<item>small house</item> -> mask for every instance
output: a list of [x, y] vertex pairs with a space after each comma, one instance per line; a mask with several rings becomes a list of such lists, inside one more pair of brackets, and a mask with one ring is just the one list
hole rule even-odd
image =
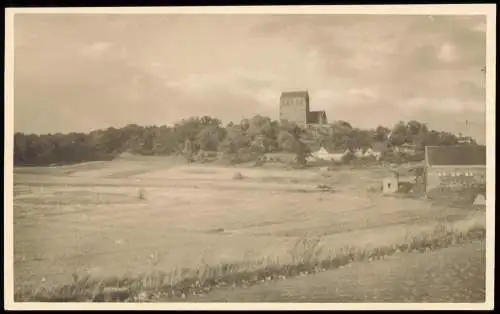
[[316, 159], [330, 161], [337, 161], [337, 162], [341, 161], [344, 156], [349, 152], [348, 150], [342, 151], [329, 151], [323, 146], [321, 146], [318, 150], [312, 153], [311, 152], [311, 157], [315, 158]]
[[364, 153], [362, 148], [357, 147], [355, 148], [351, 148], [348, 150], [346, 151], [348, 152], [354, 156], [358, 158], [364, 157], [363, 156]]
[[377, 152], [372, 149], [373, 148], [369, 148], [365, 151], [364, 156], [365, 157], [374, 157], [376, 160], [380, 160], [382, 155], [382, 152]]
[[375, 142], [365, 151], [364, 156], [367, 157], [374, 157], [377, 159], [375, 160], [380, 160], [382, 157], [383, 152], [387, 149], [387, 144], [384, 142]]
[[400, 153], [411, 154], [409, 155], [414, 154], [417, 152], [417, 148], [416, 145], [411, 144], [407, 143], [404, 143], [404, 144], [397, 146], [394, 147], [394, 151]]

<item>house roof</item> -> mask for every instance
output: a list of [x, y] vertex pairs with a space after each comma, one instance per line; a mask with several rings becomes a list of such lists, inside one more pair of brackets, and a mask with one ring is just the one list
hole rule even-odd
[[405, 143], [399, 146], [404, 147], [412, 148], [416, 147], [416, 145], [408, 143]]
[[311, 144], [313, 145], [309, 145], [309, 147], [312, 152], [316, 152], [320, 150], [322, 148], [327, 152], [330, 154], [340, 154], [345, 152], [347, 150], [345, 149], [333, 149], [329, 147], [323, 145], [317, 144]]
[[283, 92], [281, 93], [281, 97], [307, 97], [309, 96], [308, 91], [290, 91], [288, 92]]
[[454, 146], [426, 146], [426, 154], [425, 158], [429, 166], [457, 166], [486, 165], [486, 146], [482, 145], [458, 145]]

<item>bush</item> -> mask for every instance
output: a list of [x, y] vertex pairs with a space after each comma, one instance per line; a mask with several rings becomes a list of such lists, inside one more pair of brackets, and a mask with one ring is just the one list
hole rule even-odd
[[140, 188], [142, 189], [139, 189], [138, 194], [138, 199], [141, 200], [145, 200], [146, 198], [144, 189]]
[[254, 165], [255, 167], [262, 166], [267, 162], [263, 160], [257, 160]]
[[396, 164], [400, 164], [403, 163], [403, 159], [401, 155], [391, 150], [386, 150], [388, 151], [384, 151], [381, 157], [381, 160], [385, 162]]
[[233, 179], [236, 180], [243, 180], [245, 178], [240, 172], [236, 172], [233, 176]]
[[245, 262], [222, 263], [214, 265], [204, 265], [197, 269], [174, 269], [171, 273], [155, 272], [151, 274], [133, 277], [92, 279], [88, 276], [81, 278], [75, 276], [72, 284], [43, 289], [28, 286], [17, 290], [14, 295], [14, 301], [20, 302], [137, 302], [138, 298], [143, 300], [148, 297], [158, 301], [176, 300], [179, 296], [184, 298], [188, 295], [199, 295], [224, 286], [246, 286], [268, 281], [316, 273], [345, 266], [354, 261], [379, 260], [391, 255], [402, 252], [426, 252], [476, 240], [485, 240], [486, 227], [481, 224], [470, 224], [466, 226], [457, 227], [444, 223], [440, 223], [432, 230], [413, 235], [408, 234], [407, 239], [393, 243], [371, 248], [367, 247], [355, 247], [349, 246], [327, 251], [318, 238], [309, 239], [305, 237], [298, 240], [288, 252], [291, 258], [291, 263], [281, 263], [275, 259], [265, 258], [251, 263]]
[[371, 193], [375, 193], [380, 192], [383, 190], [382, 184], [378, 183], [380, 184], [374, 184], [367, 187], [367, 192]]
[[425, 158], [425, 154], [423, 151], [419, 151], [414, 154], [402, 154], [402, 159], [408, 162], [419, 162], [424, 160]]
[[356, 160], [356, 156], [352, 153], [348, 153], [344, 155], [343, 154], [341, 161], [342, 164], [349, 164], [355, 160]]
[[321, 184], [317, 186], [317, 189], [324, 192], [333, 192], [335, 191], [334, 188], [328, 185], [325, 184]]
[[374, 165], [378, 163], [377, 159], [373, 156], [366, 156], [359, 158], [356, 157], [352, 162], [356, 166], [363, 166]]

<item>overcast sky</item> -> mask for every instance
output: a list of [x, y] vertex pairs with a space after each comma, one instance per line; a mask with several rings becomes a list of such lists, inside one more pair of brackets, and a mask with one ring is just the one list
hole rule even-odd
[[364, 15], [167, 15], [17, 14], [15, 18], [15, 131], [38, 133], [84, 131], [112, 126], [119, 127], [132, 123], [143, 125], [171, 124], [192, 115], [212, 115], [227, 123], [258, 114], [277, 119], [280, 92], [287, 90], [309, 90], [311, 99], [311, 110], [326, 110], [329, 120], [345, 120], [358, 127], [391, 126], [399, 120], [415, 119], [428, 123], [431, 128], [458, 131], [465, 131], [465, 119], [470, 121], [469, 132], [483, 143], [485, 136], [485, 77], [481, 70], [486, 61], [486, 18], [479, 16], [428, 16]]

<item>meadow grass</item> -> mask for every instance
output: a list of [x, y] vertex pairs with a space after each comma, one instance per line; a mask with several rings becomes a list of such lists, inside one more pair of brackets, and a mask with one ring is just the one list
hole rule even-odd
[[196, 269], [176, 268], [170, 273], [154, 270], [147, 274], [135, 276], [113, 277], [101, 279], [73, 274], [73, 283], [66, 285], [49, 288], [24, 287], [15, 291], [14, 300], [20, 302], [145, 302], [157, 300], [183, 300], [189, 295], [205, 294], [216, 288], [226, 286], [247, 286], [271, 280], [277, 280], [320, 272], [341, 267], [356, 261], [375, 260], [401, 252], [424, 252], [476, 240], [484, 240], [486, 232], [484, 224], [475, 223], [455, 225], [448, 223], [438, 223], [432, 231], [412, 235], [408, 234], [405, 241], [384, 246], [369, 248], [350, 246], [328, 251], [325, 255], [320, 239], [300, 238], [289, 251], [292, 262], [284, 263], [270, 257], [253, 261], [249, 260], [232, 263], [222, 263], [214, 265], [203, 264]]

